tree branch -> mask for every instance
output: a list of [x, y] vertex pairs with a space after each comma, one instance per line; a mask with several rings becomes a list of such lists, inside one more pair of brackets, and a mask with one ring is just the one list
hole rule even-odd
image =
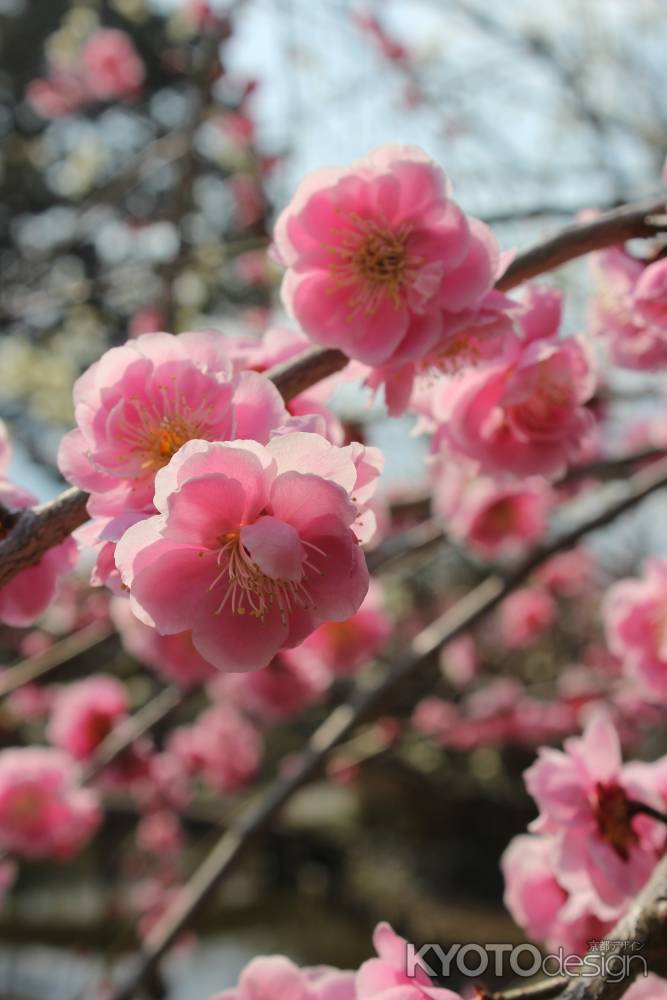
[[321, 770], [331, 752], [371, 715], [380, 711], [387, 695], [420, 669], [444, 644], [471, 628], [498, 606], [505, 597], [519, 586], [541, 565], [558, 552], [570, 549], [589, 533], [610, 523], [654, 492], [667, 486], [667, 458], [633, 477], [623, 497], [546, 545], [539, 547], [508, 577], [492, 576], [481, 583], [435, 621], [418, 633], [396, 665], [372, 687], [357, 686], [349, 702], [338, 706], [316, 731], [288, 775], [276, 779], [265, 795], [254, 801], [227, 830], [178, 896], [172, 906], [156, 924], [145, 941], [143, 954], [137, 968], [125, 985], [112, 995], [112, 1000], [130, 1000], [154, 971], [162, 958], [235, 864], [250, 842], [271, 822], [294, 793]]

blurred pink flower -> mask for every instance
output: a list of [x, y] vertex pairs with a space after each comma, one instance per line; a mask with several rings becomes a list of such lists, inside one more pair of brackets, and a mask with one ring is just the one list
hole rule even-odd
[[381, 585], [371, 579], [367, 594], [359, 610], [348, 620], [326, 622], [309, 635], [293, 653], [293, 657], [306, 658], [310, 657], [332, 676], [350, 676], [372, 660], [378, 653], [391, 634], [393, 622], [384, 607]]
[[210, 1000], [356, 1000], [354, 984], [354, 973], [323, 966], [300, 969], [284, 956], [275, 955], [255, 957], [241, 972], [237, 986], [214, 995]]
[[539, 477], [530, 477], [520, 481], [506, 481], [480, 475], [444, 458], [433, 466], [434, 488], [434, 509], [444, 520], [448, 534], [484, 558], [495, 559], [519, 555], [543, 538], [546, 532], [548, 515], [555, 502], [555, 495], [545, 480]]
[[201, 776], [214, 791], [224, 794], [232, 794], [244, 788], [255, 775], [260, 762], [262, 745], [260, 736], [256, 728], [231, 705], [216, 705], [203, 712], [191, 726], [177, 728], [169, 735], [168, 750], [182, 761], [191, 774]]
[[665, 260], [648, 265], [632, 256], [618, 245], [591, 255], [591, 265], [596, 285], [596, 294], [593, 302], [591, 319], [592, 329], [609, 347], [611, 359], [616, 364], [625, 368], [651, 371], [667, 365], [667, 292], [665, 288]]
[[298, 650], [287, 650], [273, 658], [265, 668], [247, 673], [236, 673], [218, 674], [208, 685], [209, 694], [214, 701], [231, 702], [250, 714], [264, 721], [284, 721], [297, 715], [306, 707], [320, 700], [330, 684], [330, 677], [322, 666], [313, 657], [296, 655]]
[[122, 682], [110, 675], [97, 674], [61, 687], [54, 697], [47, 734], [51, 743], [58, 748], [65, 751], [78, 760], [84, 760], [90, 757], [115, 726], [127, 717], [129, 705], [127, 691]]
[[557, 609], [553, 599], [547, 591], [532, 585], [516, 590], [503, 600], [500, 609], [500, 626], [503, 643], [510, 649], [520, 649], [528, 646], [552, 626], [556, 618]]
[[170, 635], [161, 635], [152, 627], [139, 620], [133, 613], [127, 598], [114, 598], [111, 602], [111, 618], [121, 637], [124, 647], [141, 662], [150, 666], [164, 679], [181, 687], [188, 688], [205, 683], [217, 674], [216, 668], [199, 654], [193, 644], [191, 631], [186, 631]]
[[76, 767], [67, 755], [57, 750], [38, 747], [26, 747], [0, 750], [0, 843], [3, 849], [25, 857], [50, 857], [58, 859], [66, 858], [76, 853], [87, 843], [101, 822], [101, 812], [95, 792], [79, 787]]
[[646, 696], [664, 703], [667, 699], [667, 559], [654, 558], [647, 561], [644, 568], [644, 575], [638, 579], [624, 579], [611, 586], [604, 597], [603, 610], [607, 639], [611, 652], [620, 658], [623, 671], [638, 685]]
[[85, 89], [90, 96], [99, 100], [109, 101], [136, 96], [139, 92], [145, 76], [144, 66], [135, 49], [131, 39], [125, 32], [116, 29], [100, 28], [93, 32], [84, 45], [80, 55]]

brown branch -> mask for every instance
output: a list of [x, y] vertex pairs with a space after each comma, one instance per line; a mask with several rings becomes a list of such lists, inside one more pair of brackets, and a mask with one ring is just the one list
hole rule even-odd
[[250, 842], [265, 829], [295, 792], [321, 770], [331, 752], [354, 733], [358, 726], [370, 716], [380, 711], [388, 695], [406, 679], [417, 672], [444, 644], [471, 628], [498, 606], [505, 597], [524, 582], [537, 568], [558, 552], [570, 549], [589, 533], [607, 525], [651, 494], [667, 486], [667, 459], [639, 473], [631, 480], [624, 496], [593, 517], [579, 524], [550, 543], [537, 549], [509, 577], [491, 576], [481, 583], [413, 639], [408, 650], [390, 671], [373, 687], [357, 686], [349, 702], [338, 706], [312, 736], [306, 748], [288, 775], [277, 778], [264, 796], [255, 800], [227, 830], [178, 896], [172, 906], [157, 923], [145, 940], [143, 954], [137, 968], [125, 985], [112, 995], [112, 1000], [130, 1000], [155, 969], [162, 958], [235, 864]]
[[20, 512], [15, 526], [9, 535], [0, 542], [0, 586], [4, 585], [19, 572], [37, 562], [48, 549], [61, 543], [77, 528], [88, 520], [86, 506], [89, 495], [71, 487], [54, 500]]

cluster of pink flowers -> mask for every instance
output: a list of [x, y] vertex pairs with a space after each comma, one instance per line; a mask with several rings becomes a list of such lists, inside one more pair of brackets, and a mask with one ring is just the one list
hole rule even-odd
[[581, 737], [566, 740], [563, 751], [543, 747], [525, 776], [527, 786], [539, 809], [539, 816], [530, 826], [531, 833], [513, 840], [504, 856], [502, 865], [506, 882], [505, 902], [517, 922], [534, 938], [546, 942], [549, 947], [563, 946], [578, 951], [585, 950], [587, 941], [604, 933], [615, 923], [647, 880], [665, 849], [667, 833], [664, 824], [641, 812], [642, 805], [664, 811], [666, 790], [667, 757], [650, 764], [634, 763], [622, 765], [619, 737], [607, 715], [598, 711], [592, 715]]
[[147, 334], [109, 351], [78, 380], [74, 393], [77, 426], [62, 442], [58, 463], [65, 477], [91, 494], [89, 508], [95, 519], [79, 533], [79, 539], [98, 546], [96, 579], [129, 596], [133, 614], [160, 637], [150, 637], [118, 610], [115, 617], [139, 656], [182, 684], [207, 678], [210, 665], [227, 671], [265, 667], [282, 648], [297, 645], [323, 621], [345, 621], [357, 611], [368, 589], [368, 573], [358, 544], [374, 534], [374, 517], [369, 505], [382, 464], [378, 450], [354, 444], [339, 448], [317, 432], [328, 428], [319, 413], [312, 418], [289, 414], [273, 384], [257, 371], [240, 370], [242, 363], [266, 361], [240, 344], [226, 348], [222, 334]]
[[109, 28], [99, 28], [91, 33], [74, 59], [58, 56], [51, 60], [47, 77], [32, 80], [26, 91], [26, 98], [38, 113], [46, 118], [59, 118], [95, 102], [134, 99], [140, 94], [145, 75], [144, 66], [129, 36], [121, 30]]

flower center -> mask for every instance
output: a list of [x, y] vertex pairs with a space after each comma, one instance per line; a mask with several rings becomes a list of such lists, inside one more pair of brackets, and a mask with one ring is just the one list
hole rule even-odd
[[306, 578], [308, 572], [320, 575], [321, 571], [312, 564], [302, 546], [324, 557], [325, 553], [310, 542], [301, 540], [293, 529], [271, 517], [264, 516], [254, 523], [229, 532], [222, 537], [217, 556], [218, 573], [209, 587], [210, 591], [221, 582], [226, 589], [214, 614], [219, 614], [229, 605], [232, 614], [249, 615], [261, 622], [273, 608], [277, 607], [282, 623], [286, 625], [289, 614], [297, 607], [307, 610], [315, 609]]
[[[167, 464], [175, 453], [187, 442], [194, 439], [209, 439], [214, 407], [204, 399], [195, 408], [183, 397], [173, 397], [166, 386], [160, 386], [161, 398], [156, 401], [133, 398], [129, 400], [130, 409], [122, 433], [122, 438], [127, 445], [129, 453], [137, 457], [142, 472], [156, 472]], [[121, 455], [122, 461], [127, 455]]]
[[596, 795], [595, 816], [600, 834], [624, 861], [628, 861], [630, 848], [638, 842], [638, 837], [631, 824], [632, 814], [626, 794], [622, 788], [616, 784], [605, 785], [598, 783], [596, 787]]
[[406, 245], [411, 226], [404, 223], [395, 230], [374, 220], [363, 218], [354, 213], [349, 218], [351, 225], [343, 229], [333, 231], [338, 241], [327, 248], [336, 258], [329, 271], [336, 287], [353, 287], [355, 290], [349, 301], [351, 315], [361, 312], [372, 314], [376, 312], [386, 294], [397, 309], [401, 304], [405, 286], [412, 281], [421, 262], [421, 258], [410, 257]]

